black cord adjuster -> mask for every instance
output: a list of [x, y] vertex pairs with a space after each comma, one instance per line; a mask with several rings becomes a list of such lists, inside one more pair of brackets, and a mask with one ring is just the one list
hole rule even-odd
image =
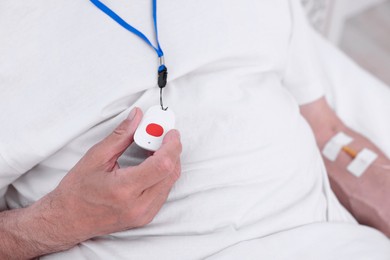
[[167, 69], [164, 65], [164, 68], [158, 72], [158, 84], [159, 88], [164, 88], [166, 86], [167, 82], [167, 78], [168, 74]]
[[166, 111], [169, 108], [164, 108], [163, 101], [163, 89], [167, 84], [167, 78], [168, 74], [167, 69], [165, 65], [161, 64], [159, 69], [158, 72], [158, 86], [160, 89], [160, 105], [162, 110]]

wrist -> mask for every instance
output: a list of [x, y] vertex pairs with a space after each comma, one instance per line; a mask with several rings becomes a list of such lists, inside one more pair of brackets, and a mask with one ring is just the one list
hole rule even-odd
[[43, 255], [68, 249], [76, 245], [79, 241], [75, 241], [65, 230], [61, 223], [66, 216], [63, 211], [58, 210], [56, 204], [57, 202], [52, 200], [50, 194], [26, 208], [11, 210], [0, 213], [0, 232], [2, 235], [0, 238], [0, 259], [28, 259]]
[[71, 216], [71, 212], [65, 207], [61, 197], [53, 192], [51, 192], [40, 200], [24, 210], [28, 211], [25, 215], [30, 217], [23, 219], [22, 225], [27, 229], [31, 226], [31, 233], [35, 232], [36, 236], [28, 238], [38, 247], [46, 253], [49, 253], [61, 251], [68, 249], [83, 241], [76, 234], [75, 228], [72, 224]]
[[385, 198], [388, 198], [390, 194], [388, 187], [390, 186], [390, 177], [389, 172], [390, 171], [374, 167], [370, 167], [367, 172], [359, 180], [358, 188], [355, 193], [351, 197], [351, 205], [353, 213], [359, 223], [374, 227], [382, 231], [388, 236], [390, 236], [390, 225], [389, 221], [390, 217], [390, 211], [387, 205]]

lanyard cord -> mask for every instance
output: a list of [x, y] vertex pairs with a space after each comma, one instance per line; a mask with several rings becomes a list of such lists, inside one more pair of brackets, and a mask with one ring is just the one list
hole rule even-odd
[[166, 85], [167, 81], [167, 70], [164, 59], [164, 54], [159, 43], [158, 37], [157, 16], [157, 0], [153, 0], [153, 13], [154, 27], [157, 45], [157, 47], [153, 46], [149, 39], [141, 32], [129, 24], [113, 11], [101, 2], [98, 0], [90, 0], [96, 7], [106, 14], [124, 28], [137, 36], [154, 49], [157, 54], [159, 62], [158, 73], [158, 85], [160, 89], [160, 104], [163, 111], [168, 109], [163, 107], [162, 90]]

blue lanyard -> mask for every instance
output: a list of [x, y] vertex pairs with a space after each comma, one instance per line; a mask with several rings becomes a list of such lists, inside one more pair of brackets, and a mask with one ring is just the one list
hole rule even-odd
[[160, 88], [160, 101], [162, 109], [167, 110], [163, 108], [162, 101], [162, 88], [166, 87], [167, 77], [167, 69], [165, 65], [164, 58], [164, 54], [159, 43], [158, 37], [157, 20], [157, 0], [153, 0], [153, 15], [155, 35], [156, 35], [157, 47], [153, 46], [149, 39], [141, 32], [129, 24], [113, 11], [105, 5], [99, 0], [90, 0], [94, 5], [124, 28], [137, 36], [150, 46], [156, 51], [159, 60], [158, 75], [158, 85]]

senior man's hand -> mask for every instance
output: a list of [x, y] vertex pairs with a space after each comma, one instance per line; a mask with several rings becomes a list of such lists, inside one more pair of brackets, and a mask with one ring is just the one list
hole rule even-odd
[[[18, 252], [20, 258], [27, 258], [67, 249], [83, 241], [96, 236], [143, 226], [151, 222], [166, 200], [173, 185], [179, 177], [181, 170], [180, 161], [181, 145], [179, 133], [175, 130], [168, 132], [163, 141], [162, 147], [140, 165], [121, 169], [116, 161], [133, 141], [133, 135], [142, 117], [142, 110], [135, 108], [129, 117], [118, 126], [113, 133], [91, 148], [86, 154], [63, 179], [56, 189], [28, 208], [9, 212], [0, 217], [5, 225], [9, 226], [11, 230], [7, 230], [10, 239], [3, 246], [0, 251], [9, 252], [8, 256], [17, 258], [14, 252]], [[5, 228], [1, 225], [0, 230]]]

